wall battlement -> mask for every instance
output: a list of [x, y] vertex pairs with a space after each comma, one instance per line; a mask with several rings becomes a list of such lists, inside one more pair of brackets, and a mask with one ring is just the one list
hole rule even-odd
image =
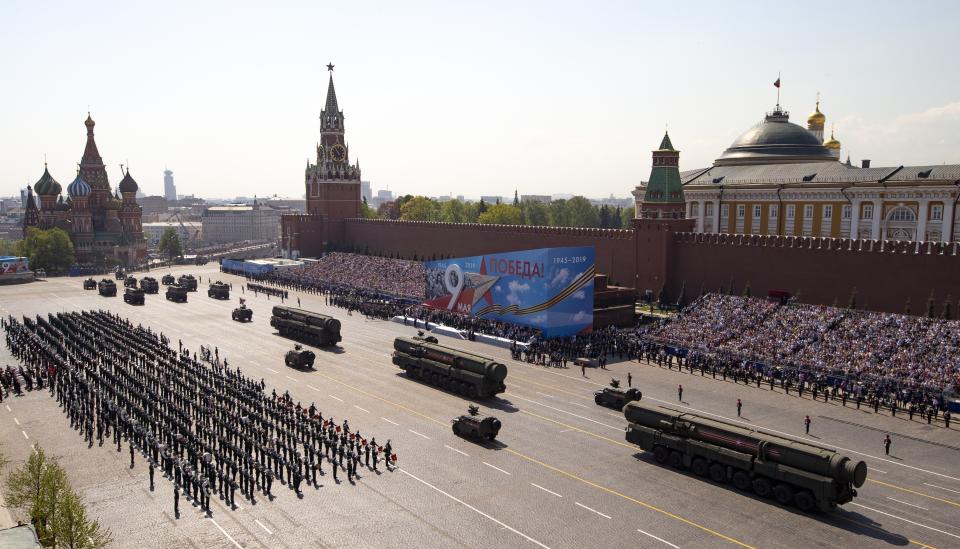
[[679, 244], [694, 244], [772, 248], [780, 248], [845, 252], [854, 252], [888, 254], [960, 256], [960, 243], [924, 242], [818, 237], [763, 235], [687, 233], [674, 233], [674, 243]]
[[425, 221], [415, 221], [355, 218], [344, 220], [348, 224], [368, 224], [384, 226], [417, 226], [423, 228], [427, 227], [435, 229], [464, 230], [482, 232], [521, 234], [574, 236], [595, 237], [629, 240], [633, 238], [634, 231], [630, 229], [610, 229], [540, 226], [467, 223], [456, 223]]

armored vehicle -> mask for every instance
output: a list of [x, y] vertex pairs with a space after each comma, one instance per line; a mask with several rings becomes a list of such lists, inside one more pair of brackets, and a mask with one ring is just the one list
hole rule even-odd
[[194, 276], [190, 274], [180, 276], [177, 282], [182, 287], [187, 291], [192, 292], [197, 291], [197, 280]]
[[301, 368], [312, 368], [315, 360], [315, 354], [311, 351], [302, 349], [302, 345], [296, 344], [294, 350], [288, 351], [285, 356], [285, 364], [290, 367]]
[[128, 287], [125, 290], [123, 297], [125, 303], [136, 305], [143, 305], [145, 302], [144, 291], [140, 289]]
[[86, 279], [83, 283], [83, 289], [86, 290], [93, 290], [97, 289], [97, 281], [91, 277], [91, 278]]
[[479, 416], [479, 407], [471, 404], [468, 408], [469, 415], [462, 415], [455, 419], [451, 420], [453, 433], [458, 436], [469, 438], [478, 441], [484, 440], [493, 441], [496, 437], [501, 427], [501, 423], [499, 419], [491, 416], [483, 417]]
[[761, 497], [772, 497], [778, 502], [785, 505], [791, 502], [804, 512], [817, 509], [827, 511], [852, 500], [866, 479], [867, 465], [862, 461], [855, 461], [830, 448], [728, 422], [687, 413], [667, 407], [631, 402], [624, 407], [624, 415], [628, 422], [626, 440], [652, 452], [656, 461], [678, 468], [689, 468], [698, 476], [709, 477], [716, 482], [731, 482], [740, 490], [752, 490]]
[[140, 279], [140, 287], [145, 293], [150, 294], [157, 294], [159, 291], [159, 285], [156, 279], [151, 277], [144, 277]]
[[136, 288], [138, 282], [137, 278], [132, 276], [129, 276], [125, 278], [124, 283], [124, 287], [127, 288]]
[[184, 287], [177, 285], [171, 285], [167, 287], [166, 294], [166, 300], [182, 303], [187, 303], [187, 291]]
[[605, 387], [601, 390], [595, 392], [595, 404], [620, 411], [627, 402], [638, 401], [642, 399], [642, 393], [638, 388], [621, 389], [619, 379], [612, 379], [609, 387]]
[[118, 268], [115, 272], [115, 279], [118, 280], [123, 280], [127, 277], [126, 276], [125, 272], [121, 269]]
[[433, 336], [421, 337], [397, 337], [394, 342], [395, 351], [392, 355], [392, 363], [406, 371], [407, 377], [420, 380], [474, 399], [479, 398], [488, 398], [505, 391], [504, 381], [507, 375], [507, 367], [490, 358], [438, 344], [438, 340]]
[[342, 340], [340, 333], [341, 324], [337, 319], [328, 316], [297, 308], [282, 306], [273, 306], [270, 325], [278, 330], [281, 336], [297, 340], [311, 345], [320, 346], [334, 345]]
[[230, 286], [226, 283], [220, 281], [216, 281], [218, 282], [211, 283], [208, 288], [208, 297], [220, 299], [229, 299]]
[[98, 289], [99, 295], [107, 297], [112, 297], [117, 295], [117, 288], [115, 282], [104, 277], [98, 284]]
[[173, 275], [171, 274], [167, 274], [162, 277], [161, 281], [163, 285], [172, 285], [176, 283], [176, 281]]
[[233, 309], [231, 316], [234, 321], [245, 322], [252, 321], [253, 311], [245, 305], [241, 305], [240, 307]]

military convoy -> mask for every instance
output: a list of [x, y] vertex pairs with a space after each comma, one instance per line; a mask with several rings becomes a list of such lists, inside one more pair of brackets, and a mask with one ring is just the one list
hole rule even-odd
[[172, 285], [176, 283], [176, 281], [175, 277], [171, 274], [167, 274], [163, 276], [161, 280], [162, 284], [167, 286]]
[[109, 279], [105, 278], [99, 282], [97, 286], [99, 295], [106, 297], [113, 297], [117, 295], [117, 288], [115, 282]]
[[301, 345], [297, 344], [294, 348], [294, 350], [288, 351], [285, 356], [285, 363], [288, 367], [303, 368], [312, 368], [315, 360], [315, 355], [312, 351], [303, 349]]
[[136, 305], [145, 305], [145, 300], [144, 291], [141, 289], [131, 287], [127, 287], [124, 292], [123, 299], [125, 303]]
[[716, 482], [731, 481], [736, 488], [744, 491], [751, 490], [761, 497], [772, 497], [781, 504], [793, 504], [803, 511], [819, 510], [827, 511], [852, 500], [866, 480], [867, 466], [863, 461], [856, 461], [840, 454], [836, 450], [720, 420], [687, 413], [667, 407], [632, 402], [625, 405], [624, 414], [628, 422], [626, 440], [653, 454], [656, 462], [667, 463], [676, 468], [689, 468], [698, 476], [710, 478]]
[[473, 399], [492, 397], [507, 390], [504, 383], [508, 367], [492, 359], [439, 344], [435, 337], [397, 337], [394, 342], [395, 351], [392, 355], [392, 363], [406, 371], [407, 377], [423, 381]]
[[185, 274], [180, 276], [177, 282], [181, 287], [185, 288], [186, 291], [193, 292], [197, 291], [198, 285], [198, 281], [193, 275], [189, 274]]
[[609, 387], [605, 387], [601, 390], [594, 392], [594, 402], [598, 405], [613, 409], [617, 411], [621, 411], [626, 403], [641, 400], [642, 394], [640, 390], [636, 388], [629, 388], [625, 390], [620, 387], [620, 383], [618, 379], [612, 379]]
[[187, 289], [179, 285], [174, 284], [167, 287], [165, 296], [167, 300], [180, 303], [187, 303]]
[[86, 290], [93, 290], [97, 289], [97, 281], [93, 278], [92, 277], [87, 279], [83, 282], [83, 289]]
[[159, 285], [156, 279], [152, 277], [144, 277], [140, 279], [140, 287], [145, 293], [150, 294], [157, 294], [159, 291]]
[[229, 297], [230, 288], [229, 284], [219, 281], [210, 284], [208, 288], [208, 297], [219, 299], [228, 300], [230, 296]]
[[281, 336], [300, 341], [309, 345], [320, 346], [334, 345], [341, 341], [340, 329], [341, 325], [339, 321], [332, 317], [297, 308], [282, 306], [273, 306], [270, 325], [278, 330]]
[[477, 441], [493, 441], [498, 434], [501, 427], [501, 421], [495, 417], [489, 416], [483, 417], [479, 416], [479, 407], [471, 404], [468, 408], [469, 415], [462, 415], [451, 420], [453, 433], [458, 436], [468, 438]]
[[138, 283], [138, 281], [136, 277], [132, 276], [129, 276], [125, 278], [124, 283], [124, 287], [127, 288], [136, 288]]
[[231, 317], [234, 321], [243, 322], [248, 322], [252, 321], [253, 311], [245, 305], [241, 303], [240, 307], [234, 308], [232, 312]]

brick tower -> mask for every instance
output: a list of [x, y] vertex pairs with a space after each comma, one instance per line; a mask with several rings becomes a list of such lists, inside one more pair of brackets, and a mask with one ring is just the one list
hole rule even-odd
[[642, 200], [638, 201], [637, 217], [643, 219], [684, 219], [686, 207], [679, 170], [679, 151], [674, 149], [668, 133], [665, 133], [658, 150], [652, 151], [652, 165], [650, 177], [645, 189]]

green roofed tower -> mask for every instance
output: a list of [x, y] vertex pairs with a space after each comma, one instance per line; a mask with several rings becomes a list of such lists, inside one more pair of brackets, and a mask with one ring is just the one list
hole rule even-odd
[[643, 195], [638, 205], [638, 217], [644, 219], [684, 219], [686, 207], [679, 169], [679, 151], [674, 149], [668, 133], [665, 133], [658, 150], [652, 151], [652, 167], [649, 179], [645, 184], [641, 184]]

